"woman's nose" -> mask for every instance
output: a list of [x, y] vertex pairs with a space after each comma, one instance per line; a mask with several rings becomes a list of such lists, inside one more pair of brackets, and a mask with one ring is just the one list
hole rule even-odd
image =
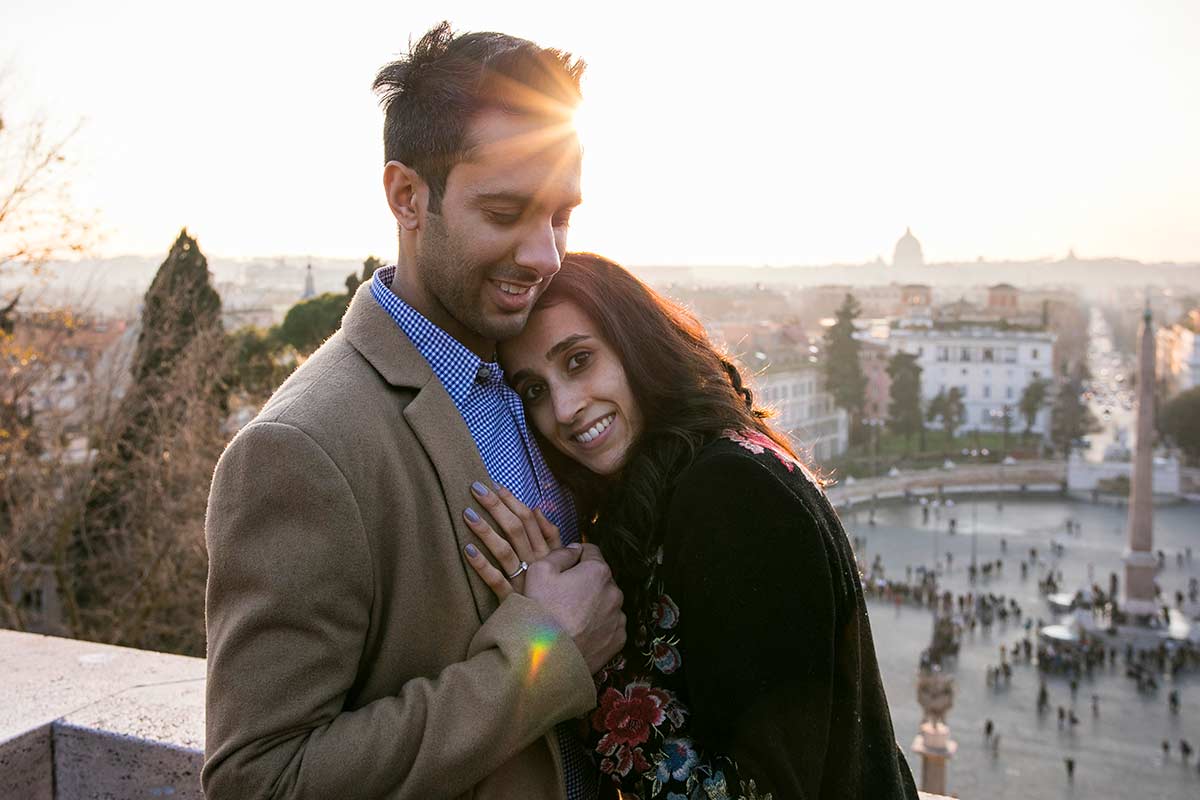
[[574, 388], [567, 388], [556, 391], [553, 399], [556, 418], [560, 424], [567, 425], [575, 421], [585, 404], [583, 394]]

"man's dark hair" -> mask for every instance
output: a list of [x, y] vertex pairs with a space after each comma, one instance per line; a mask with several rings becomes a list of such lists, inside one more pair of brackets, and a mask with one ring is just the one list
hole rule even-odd
[[586, 64], [565, 51], [541, 47], [531, 41], [496, 32], [454, 34], [449, 22], [441, 22], [410, 46], [408, 55], [381, 68], [372, 87], [378, 93], [385, 112], [384, 139], [386, 161], [400, 161], [415, 170], [431, 187], [431, 211], [438, 212], [450, 169], [466, 157], [472, 144], [466, 140], [469, 124], [476, 115], [490, 109], [557, 120], [567, 119], [581, 100], [579, 83]]

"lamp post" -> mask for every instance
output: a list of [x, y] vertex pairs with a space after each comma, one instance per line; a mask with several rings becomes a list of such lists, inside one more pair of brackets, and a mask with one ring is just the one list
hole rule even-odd
[[1002, 483], [1001, 476], [1001, 467], [1007, 458], [1008, 435], [1012, 422], [1012, 408], [1009, 404], [1005, 404], [999, 409], [991, 409], [988, 415], [992, 418], [993, 426], [1000, 425], [1002, 433], [1002, 451], [997, 472], [996, 500], [998, 511], [1001, 506]]
[[971, 563], [972, 567], [976, 567], [977, 553], [977, 492], [972, 492], [972, 527], [971, 550]]
[[865, 420], [864, 422], [868, 427], [869, 435], [868, 446], [870, 453], [871, 477], [874, 478], [878, 476], [877, 462], [879, 453], [879, 444], [880, 430], [884, 423], [883, 419], [873, 417]]
[[1007, 438], [1009, 429], [1011, 425], [1011, 418], [1012, 410], [1010, 406], [1006, 404], [999, 408], [994, 408], [989, 410], [988, 414], [991, 420], [992, 428], [1000, 428], [1002, 435], [1002, 451], [1001, 458], [1007, 457]]
[[[977, 515], [978, 491], [973, 491], [972, 495], [971, 516], [972, 520], [971, 553], [971, 565], [973, 573], [977, 565], [977, 531], [978, 533]], [[973, 464], [977, 465], [982, 464], [982, 460], [988, 456], [989, 452], [987, 448], [973, 449], [968, 452], [964, 450], [964, 453], [969, 455]]]

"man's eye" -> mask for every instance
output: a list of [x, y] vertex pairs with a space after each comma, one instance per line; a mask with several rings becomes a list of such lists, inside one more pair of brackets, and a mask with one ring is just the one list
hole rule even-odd
[[591, 353], [588, 351], [580, 351], [570, 356], [567, 362], [567, 366], [569, 370], [573, 370], [578, 369], [586, 365], [590, 360]]
[[544, 386], [539, 383], [533, 383], [525, 386], [521, 391], [522, 400], [526, 403], [531, 403], [535, 402], [541, 397], [544, 392]]
[[520, 221], [521, 217], [521, 213], [488, 212], [489, 218], [495, 223], [500, 225], [509, 226], [513, 225]]

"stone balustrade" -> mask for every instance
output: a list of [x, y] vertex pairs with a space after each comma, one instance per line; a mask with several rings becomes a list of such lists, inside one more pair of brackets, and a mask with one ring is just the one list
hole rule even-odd
[[951, 468], [902, 472], [898, 475], [854, 480], [833, 478], [837, 482], [826, 491], [835, 507], [854, 506], [869, 502], [873, 496], [879, 500], [895, 499], [904, 496], [906, 491], [918, 496], [929, 496], [937, 492], [940, 487], [944, 493], [976, 491], [1001, 492], [1038, 491], [1061, 491], [1066, 479], [1066, 461], [1020, 461], [1010, 465], [957, 463]]
[[[87, 800], [170, 797], [176, 800], [201, 799], [200, 772], [203, 757], [205, 661], [200, 659], [19, 632], [0, 630], [0, 676], [4, 676], [0, 707], [0, 800]], [[938, 795], [922, 794], [923, 800], [946, 800]]]

